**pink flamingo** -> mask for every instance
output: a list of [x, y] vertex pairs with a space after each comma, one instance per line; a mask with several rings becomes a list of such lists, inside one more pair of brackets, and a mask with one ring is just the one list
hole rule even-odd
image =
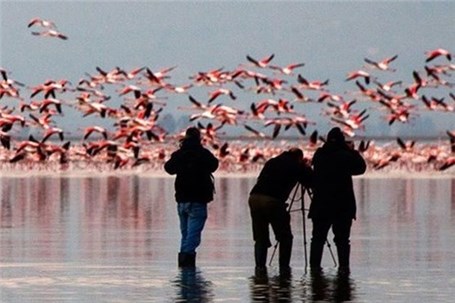
[[265, 68], [271, 61], [274, 57], [274, 54], [271, 54], [270, 56], [262, 58], [263, 59], [258, 60], [253, 58], [249, 55], [246, 56], [247, 60], [251, 62], [255, 66], [261, 68]]
[[429, 62], [436, 58], [440, 56], [445, 56], [450, 62], [452, 56], [450, 52], [448, 50], [440, 48], [438, 48], [433, 50], [425, 52], [426, 56], [427, 56], [425, 61], [428, 62]]
[[376, 68], [383, 71], [392, 71], [392, 72], [396, 71], [396, 70], [389, 67], [389, 64], [393, 61], [398, 57], [398, 55], [394, 55], [394, 56], [386, 58], [380, 61], [374, 61], [370, 59], [366, 58], [364, 58], [364, 61], [375, 68]]

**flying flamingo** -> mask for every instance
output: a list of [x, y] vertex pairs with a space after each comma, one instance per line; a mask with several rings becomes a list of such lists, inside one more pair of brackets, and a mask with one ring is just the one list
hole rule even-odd
[[368, 113], [366, 116], [366, 109], [365, 109], [359, 113], [353, 114], [351, 114], [347, 117], [343, 118], [331, 117], [331, 120], [344, 126], [346, 130], [350, 131], [345, 133], [351, 136], [354, 131], [364, 127], [363, 122], [369, 117]]
[[265, 113], [266, 110], [270, 107], [279, 114], [282, 113], [288, 113], [293, 112], [293, 106], [289, 104], [289, 101], [285, 99], [279, 99], [278, 101], [273, 99], [262, 99], [257, 105], [253, 103], [251, 106], [251, 108], [254, 114], [258, 116]]
[[259, 131], [246, 124], [244, 126], [245, 129], [254, 134], [254, 136], [258, 137], [259, 138], [269, 138], [269, 136], [268, 136], [262, 132]]
[[302, 116], [298, 116], [292, 118], [288, 117], [282, 118], [276, 118], [268, 120], [264, 123], [265, 126], [274, 125], [274, 128], [272, 138], [275, 139], [278, 135], [280, 131], [282, 126], [284, 126], [286, 132], [286, 130], [287, 130], [292, 126], [296, 127], [299, 132], [303, 135], [306, 135], [306, 130], [305, 130], [308, 124], [314, 124], [313, 122], [309, 121], [306, 117]]
[[415, 140], [405, 141], [399, 137], [398, 136], [396, 140], [398, 144], [402, 151], [409, 152], [411, 152], [413, 149], [415, 145]]
[[360, 90], [361, 94], [367, 97], [371, 100], [377, 102], [378, 102], [382, 99], [379, 93], [375, 90], [367, 88], [360, 83], [360, 82], [356, 80], [355, 83]]
[[450, 143], [450, 148], [452, 153], [455, 153], [455, 130], [451, 131], [447, 130], [446, 132], [449, 137]]
[[64, 92], [68, 89], [66, 85], [70, 83], [67, 79], [63, 79], [58, 81], [50, 80], [45, 81], [44, 83], [36, 86], [32, 88], [32, 93], [29, 98], [31, 98], [38, 94], [38, 93], [43, 92], [45, 98], [47, 98], [51, 96], [56, 99], [56, 94], [55, 94], [57, 90]]
[[403, 81], [389, 81], [385, 83], [382, 83], [376, 80], [372, 81], [380, 88], [385, 91], [387, 92], [392, 90], [391, 89], [395, 86], [401, 86], [402, 82]]
[[307, 103], [305, 102], [310, 102], [314, 101], [313, 99], [305, 95], [300, 91], [299, 91], [297, 87], [293, 86], [290, 87], [291, 92], [297, 97], [293, 100], [297, 102]]
[[442, 171], [446, 170], [455, 165], [455, 156], [449, 156], [438, 168], [439, 171]]
[[301, 85], [302, 88], [312, 90], [323, 90], [323, 87], [327, 86], [329, 83], [329, 79], [328, 79], [324, 81], [309, 81], [299, 74], [297, 80]]
[[38, 36], [49, 37], [58, 38], [62, 40], [67, 40], [68, 38], [68, 37], [60, 32], [59, 32], [55, 30], [50, 29], [40, 32], [32, 32], [32, 35]]
[[329, 101], [326, 105], [330, 107], [330, 109], [328, 113], [336, 117], [338, 116], [339, 117], [344, 118], [348, 117], [351, 112], [351, 106], [355, 104], [358, 100], [354, 99], [350, 101], [345, 101], [339, 104], [333, 103]]
[[209, 99], [207, 103], [209, 104], [215, 100], [217, 98], [222, 95], [226, 95], [230, 97], [231, 100], [236, 100], [237, 97], [234, 94], [232, 90], [223, 88], [219, 88], [209, 93]]
[[396, 71], [396, 70], [389, 67], [389, 64], [393, 61], [398, 57], [398, 55], [394, 55], [394, 56], [387, 58], [384, 59], [380, 61], [374, 61], [370, 59], [366, 58], [364, 58], [364, 61], [375, 68], [376, 68], [383, 71], [389, 71], [393, 72]]
[[98, 126], [92, 126], [90, 127], [85, 128], [84, 133], [83, 139], [86, 140], [92, 133], [96, 132], [101, 134], [106, 141], [108, 138], [107, 130], [105, 128]]
[[292, 74], [294, 69], [301, 67], [302, 67], [306, 64], [304, 63], [295, 63], [282, 67], [274, 65], [270, 65], [269, 68], [276, 70], [285, 75], [290, 75]]
[[183, 85], [177, 86], [175, 86], [170, 84], [166, 84], [165, 87], [168, 91], [170, 91], [174, 92], [178, 94], [187, 94], [190, 88], [192, 88], [194, 85], [191, 83]]
[[50, 124], [52, 121], [51, 119], [52, 115], [48, 113], [40, 117], [36, 117], [35, 115], [31, 114], [29, 114], [29, 117], [33, 119], [36, 124], [40, 126], [44, 129], [48, 129], [51, 128]]
[[55, 106], [55, 110], [56, 109], [58, 113], [62, 114], [62, 101], [58, 99], [52, 98], [48, 98], [43, 100], [42, 100], [39, 107], [39, 112], [41, 113], [44, 111], [48, 111], [48, 107], [51, 105]]
[[258, 60], [253, 58], [249, 55], [246, 56], [247, 60], [251, 62], [255, 66], [260, 68], [264, 68], [268, 66], [268, 65], [274, 57], [274, 54], [271, 54], [270, 56], [262, 58], [263, 59]]
[[365, 83], [368, 85], [370, 82], [371, 75], [369, 73], [362, 70], [356, 70], [358, 71], [349, 72], [345, 81], [349, 81], [360, 77], [363, 78], [364, 78]]
[[425, 53], [427, 57], [425, 61], [428, 62], [429, 62], [436, 58], [440, 56], [445, 56], [450, 62], [452, 56], [450, 52], [448, 50], [440, 48], [438, 48], [433, 50], [432, 50]]
[[38, 17], [34, 18], [32, 18], [29, 22], [27, 26], [29, 28], [35, 25], [39, 25], [43, 27], [55, 29], [57, 28], [55, 23], [53, 21], [42, 19]]
[[43, 143], [49, 138], [54, 135], [58, 135], [61, 141], [65, 140], [64, 139], [64, 133], [62, 129], [60, 128], [55, 127], [51, 127], [46, 130], [46, 131], [41, 142], [42, 143]]

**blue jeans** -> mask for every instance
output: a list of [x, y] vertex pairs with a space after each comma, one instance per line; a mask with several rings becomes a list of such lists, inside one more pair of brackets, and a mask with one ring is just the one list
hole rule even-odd
[[195, 253], [196, 248], [198, 247], [201, 241], [201, 234], [207, 218], [207, 203], [186, 202], [184, 203], [177, 203], [177, 206], [180, 223], [181, 239], [180, 252], [185, 253]]

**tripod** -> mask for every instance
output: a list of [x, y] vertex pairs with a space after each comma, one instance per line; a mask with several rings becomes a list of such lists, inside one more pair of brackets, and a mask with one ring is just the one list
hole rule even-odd
[[[309, 265], [308, 264], [307, 244], [306, 233], [306, 227], [305, 204], [304, 197], [306, 192], [311, 201], [313, 200], [313, 196], [311, 190], [298, 183], [297, 184], [294, 189], [287, 212], [289, 213], [297, 211], [301, 211], [302, 215], [303, 239], [304, 250], [305, 268], [305, 273]], [[332, 250], [331, 245], [327, 239], [326, 242], [335, 267], [338, 265], [336, 261]], [[271, 258], [269, 262], [269, 267], [272, 262], [280, 241], [277, 241], [274, 246], [273, 252]], [[301, 207], [298, 209], [292, 209], [294, 202], [299, 200], [301, 201]], [[300, 188], [300, 197], [296, 199], [297, 193]]]

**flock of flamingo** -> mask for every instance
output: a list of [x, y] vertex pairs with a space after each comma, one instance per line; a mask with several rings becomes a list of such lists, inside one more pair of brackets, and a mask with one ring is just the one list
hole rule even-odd
[[[187, 103], [177, 107], [180, 111], [188, 111], [188, 121], [200, 128], [204, 142], [220, 159], [221, 169], [229, 172], [258, 170], [265, 161], [292, 145], [301, 147], [309, 160], [316, 148], [324, 142], [324, 137], [318, 134], [316, 122], [304, 114], [305, 107], [314, 104], [322, 108], [322, 114], [335, 126], [340, 126], [346, 135], [356, 141], [371, 170], [389, 170], [393, 169], [445, 171], [455, 165], [455, 130], [445, 130], [447, 138], [437, 143], [414, 142], [397, 138], [383, 145], [364, 139], [357, 139], [372, 111], [383, 112], [385, 126], [395, 123], [407, 123], [417, 118], [422, 111], [438, 111], [452, 116], [455, 111], [455, 95], [450, 91], [454, 84], [448, 81], [455, 69], [450, 51], [439, 48], [426, 52], [422, 69], [412, 71], [412, 83], [394, 78], [396, 55], [379, 60], [364, 57], [364, 65], [357, 70], [347, 73], [344, 81], [351, 83], [354, 89], [341, 95], [329, 91], [329, 80], [310, 80], [302, 71], [305, 64], [301, 62], [281, 66], [273, 63], [274, 53], [259, 60], [247, 54], [246, 60], [230, 71], [222, 67], [190, 75], [186, 84], [171, 83], [171, 75], [177, 65], [155, 70], [145, 66], [129, 70], [118, 67], [107, 69], [96, 67], [96, 73], [87, 73], [76, 83], [66, 79], [49, 79], [40, 84], [28, 85], [14, 79], [12, 71], [1, 67], [0, 102], [7, 100], [0, 110], [0, 165], [1, 169], [54, 169], [58, 170], [95, 168], [100, 170], [119, 169], [159, 169], [175, 148], [184, 131], [174, 134], [168, 133], [161, 124], [160, 116], [171, 98], [177, 95], [187, 95]], [[65, 141], [66, 130], [55, 121], [58, 116], [61, 120], [66, 111], [76, 111], [82, 117], [99, 118], [103, 123], [87, 126], [78, 134], [72, 134], [80, 140]], [[67, 36], [58, 31], [54, 22], [37, 18], [29, 21], [28, 28], [41, 29], [30, 33], [34, 36], [68, 40]], [[227, 126], [241, 127], [249, 140], [223, 140], [222, 129]], [[290, 141], [280, 138], [289, 129], [302, 136], [298, 139]], [[21, 133], [24, 128], [30, 128], [28, 132], [34, 134], [25, 139], [14, 133]], [[195, 97], [202, 88], [207, 92], [207, 98]], [[361, 110], [353, 108], [359, 104], [367, 106]], [[107, 119], [113, 127], [103, 127]], [[251, 103], [252, 95], [259, 100]]]

